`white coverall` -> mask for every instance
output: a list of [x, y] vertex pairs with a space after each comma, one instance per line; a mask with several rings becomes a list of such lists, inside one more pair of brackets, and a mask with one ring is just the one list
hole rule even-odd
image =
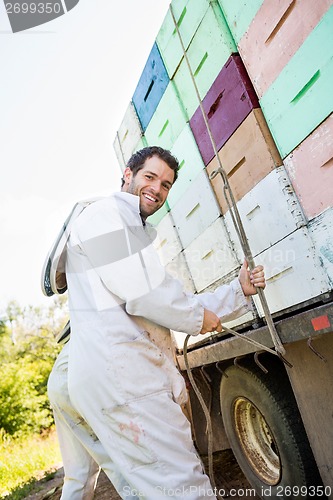
[[[190, 426], [179, 405], [185, 401], [186, 395], [184, 381], [171, 359], [151, 339], [148, 332], [137, 317], [141, 317], [173, 330], [197, 335], [202, 327], [204, 308], [211, 310], [225, 321], [248, 311], [248, 303], [237, 280], [210, 293], [197, 296], [185, 293], [180, 282], [167, 275], [144, 231], [139, 211], [139, 197], [122, 191], [91, 205], [74, 221], [67, 248], [67, 277], [71, 325], [71, 338], [69, 345], [68, 387], [71, 404], [93, 430], [102, 446], [103, 457], [93, 457], [106, 470], [122, 498], [138, 497], [153, 500], [164, 497], [195, 499], [213, 496], [210, 484], [192, 443]], [[110, 466], [105, 466], [105, 452]]]

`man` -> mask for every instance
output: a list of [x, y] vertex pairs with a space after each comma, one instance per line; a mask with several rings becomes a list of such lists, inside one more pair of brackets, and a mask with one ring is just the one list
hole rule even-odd
[[[243, 314], [249, 309], [247, 296], [256, 293], [256, 287], [265, 287], [263, 268], [259, 265], [250, 276], [244, 263], [239, 276], [228, 286], [219, 287], [214, 293], [195, 295], [185, 293], [180, 283], [165, 272], [151, 243], [145, 221], [163, 205], [177, 176], [178, 162], [169, 152], [158, 147], [147, 147], [133, 155], [125, 170], [122, 191], [88, 206], [73, 223], [67, 246], [66, 278], [68, 285], [71, 326], [71, 339], [69, 345], [67, 408], [62, 408], [56, 400], [60, 392], [50, 390], [50, 400], [62, 419], [67, 421], [67, 434], [69, 429], [106, 472], [122, 498], [141, 497], [153, 500], [163, 496], [194, 499], [212, 495], [211, 486], [193, 446], [189, 424], [180, 407], [186, 397], [184, 381], [163, 347], [152, 341], [151, 331], [155, 326], [196, 335], [222, 329], [221, 322]], [[86, 477], [84, 493], [77, 491], [77, 498], [90, 498], [93, 482], [86, 479], [95, 475], [88, 469], [92, 463], [87, 459], [81, 478]], [[71, 409], [82, 425], [80, 437], [70, 414]], [[64, 372], [68, 368], [65, 359]], [[94, 438], [95, 448], [90, 442]]]

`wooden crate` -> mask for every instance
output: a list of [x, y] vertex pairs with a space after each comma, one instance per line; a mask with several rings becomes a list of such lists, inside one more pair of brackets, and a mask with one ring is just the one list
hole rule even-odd
[[198, 236], [214, 222], [220, 216], [220, 211], [210, 184], [204, 169], [196, 178], [180, 200], [171, 210], [171, 211], [183, 248], [185, 248]]
[[155, 43], [150, 53], [134, 93], [132, 100], [141, 124], [143, 131], [145, 131], [159, 103], [169, 82], [169, 78], [156, 43]]
[[261, 98], [285, 66], [293, 56], [332, 4], [331, 0], [285, 0], [265, 0], [237, 46], [258, 95]]
[[[291, 307], [319, 296], [323, 293], [327, 292], [331, 287], [327, 279], [327, 276], [322, 267], [318, 257], [313, 248], [313, 244], [306, 227], [299, 229], [256, 257], [256, 264], [260, 264], [264, 265], [267, 285], [265, 291], [266, 298], [271, 312], [274, 313], [280, 312]], [[260, 316], [264, 316], [258, 297], [254, 296], [254, 301]]]
[[[247, 193], [270, 172], [276, 167], [282, 165], [282, 160], [278, 152], [260, 108], [256, 108], [251, 112], [219, 151], [219, 155], [224, 169], [228, 177], [231, 189], [237, 202]], [[217, 175], [211, 182], [223, 214], [227, 212], [228, 206], [223, 193], [223, 184], [221, 175]], [[218, 162], [216, 156], [208, 165], [206, 170], [209, 175], [218, 168]]]
[[269, 127], [283, 159], [304, 140], [333, 110], [333, 94], [332, 90], [333, 72], [333, 44], [328, 42], [332, 38], [333, 28], [333, 7], [331, 7], [279, 75], [261, 99], [260, 102]]
[[239, 266], [228, 238], [223, 219], [219, 218], [212, 224], [189, 245], [185, 248], [184, 253], [191, 275], [197, 291], [200, 292], [220, 278], [227, 275]]
[[180, 167], [177, 180], [170, 191], [168, 197], [168, 201], [170, 208], [173, 208], [199, 174], [205, 167], [197, 145], [189, 124], [186, 124], [171, 150], [172, 154], [178, 159]]
[[165, 265], [172, 261], [182, 250], [182, 247], [170, 213], [167, 213], [159, 223], [156, 227], [157, 235], [154, 245], [159, 255], [161, 261], [163, 265]]
[[284, 161], [287, 170], [291, 179], [293, 186], [302, 206], [304, 212], [307, 217], [311, 219], [333, 205], [333, 115], [330, 115], [327, 119], [292, 152]]
[[[209, 0], [173, 0], [171, 4], [173, 11], [185, 49], [187, 49], [197, 29], [209, 6]], [[170, 10], [168, 10], [158, 34], [156, 40], [158, 46], [170, 79], [172, 78], [183, 57], [183, 52], [177, 31], [174, 25]]]
[[[283, 165], [274, 170], [262, 180], [236, 204], [249, 242], [252, 253], [255, 256], [262, 252], [300, 227], [306, 224], [306, 220], [303, 215], [297, 198], [293, 190], [288, 176]], [[239, 241], [231, 216], [230, 211], [228, 211], [225, 216], [226, 225], [240, 259], [243, 254]]]
[[[120, 126], [117, 133], [114, 143], [114, 147], [115, 151], [120, 163], [126, 165], [129, 159], [134, 151], [136, 146], [140, 140], [143, 134], [138, 117], [135, 110], [134, 106], [132, 102], [130, 102]], [[119, 156], [119, 152], [120, 154], [120, 159]]]
[[237, 44], [247, 29], [258, 10], [264, 0], [218, 0], [231, 32], [236, 44]]
[[186, 124], [187, 118], [180, 100], [174, 85], [173, 81], [170, 81], [168, 86], [160, 102], [157, 107], [153, 116], [145, 132], [145, 136], [150, 146], [151, 145], [156, 145], [170, 150], [174, 144]]
[[[260, 107], [252, 85], [239, 55], [233, 54], [228, 60], [220, 72], [203, 100], [203, 105], [214, 140], [218, 151], [221, 148], [253, 109]], [[190, 121], [190, 125], [206, 166], [211, 161], [214, 155], [214, 151], [202, 114], [201, 109], [198, 107]]]
[[[230, 55], [237, 50], [227, 25], [220, 8], [215, 2], [212, 2], [197, 30], [188, 48], [187, 53], [188, 59], [202, 100]], [[197, 108], [199, 103], [186, 61], [183, 59], [173, 78], [174, 80], [188, 117], [191, 117]]]

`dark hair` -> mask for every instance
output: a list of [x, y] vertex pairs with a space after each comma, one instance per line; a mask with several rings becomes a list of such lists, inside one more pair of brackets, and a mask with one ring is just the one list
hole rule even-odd
[[[156, 156], [167, 163], [167, 164], [174, 172], [174, 182], [176, 181], [178, 174], [179, 167], [179, 163], [177, 159], [172, 155], [170, 151], [158, 146], [148, 146], [134, 153], [128, 161], [127, 165], [135, 176], [138, 171], [142, 169], [146, 160], [152, 157]], [[122, 186], [124, 183], [124, 179], [122, 179]]]

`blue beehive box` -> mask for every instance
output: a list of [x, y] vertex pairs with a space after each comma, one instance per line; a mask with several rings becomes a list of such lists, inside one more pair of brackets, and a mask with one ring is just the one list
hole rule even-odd
[[169, 82], [169, 77], [165, 67], [156, 43], [155, 43], [151, 51], [135, 91], [132, 99], [143, 130], [144, 132], [154, 113]]

